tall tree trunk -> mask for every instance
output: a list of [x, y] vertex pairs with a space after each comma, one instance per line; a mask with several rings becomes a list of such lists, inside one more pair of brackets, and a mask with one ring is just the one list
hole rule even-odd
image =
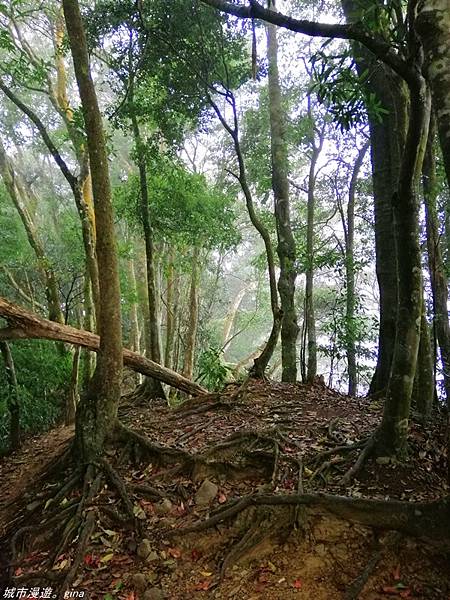
[[[140, 186], [140, 199], [139, 206], [144, 235], [146, 256], [147, 285], [148, 289], [148, 309], [149, 317], [147, 322], [149, 328], [148, 332], [151, 352], [150, 357], [154, 362], [161, 364], [161, 347], [158, 323], [157, 298], [157, 289], [154, 245], [149, 203], [147, 174], [146, 155], [145, 149], [140, 132], [138, 121], [133, 106], [131, 107], [131, 119], [135, 146], [136, 148]], [[156, 380], [147, 380], [143, 383], [143, 392], [150, 397], [156, 397], [165, 398], [165, 394], [160, 382]], [[131, 88], [130, 95], [130, 100], [132, 106], [133, 101], [133, 91]]]
[[431, 284], [433, 303], [433, 318], [437, 341], [439, 345], [445, 393], [448, 408], [450, 406], [450, 329], [447, 304], [448, 300], [448, 284], [445, 267], [442, 256], [436, 200], [437, 196], [437, 189], [435, 155], [434, 147], [435, 129], [434, 119], [432, 118], [423, 167], [423, 187], [427, 240], [428, 267]]
[[430, 114], [430, 98], [425, 81], [420, 73], [420, 57], [415, 56], [415, 69], [410, 75], [409, 85], [410, 93], [410, 117], [406, 144], [401, 169], [398, 189], [393, 198], [395, 236], [397, 256], [398, 290], [398, 309], [396, 339], [393, 358], [391, 375], [388, 386], [381, 425], [376, 434], [376, 453], [381, 454], [402, 456], [406, 450], [411, 400], [418, 355], [422, 314], [422, 282], [421, 255], [419, 239], [418, 200], [417, 194], [427, 140]]
[[[277, 232], [277, 251], [280, 268], [278, 283], [282, 316], [281, 325], [282, 382], [295, 382], [297, 377], [296, 354], [296, 343], [299, 331], [295, 306], [296, 252], [295, 241], [292, 233], [290, 219], [287, 146], [285, 138], [285, 117], [282, 101], [278, 67], [278, 51], [277, 30], [276, 26], [269, 24], [267, 30], [269, 109], [271, 141], [272, 181], [274, 197], [276, 226]], [[268, 0], [268, 7], [275, 10], [275, 0]]]
[[21, 431], [20, 422], [20, 398], [18, 385], [13, 358], [9, 347], [8, 343], [4, 341], [0, 341], [0, 351], [3, 357], [5, 367], [7, 383], [8, 387], [7, 392], [7, 404], [10, 415], [9, 436], [9, 450], [14, 451], [19, 448], [20, 444]]
[[106, 439], [112, 433], [116, 420], [121, 391], [122, 367], [121, 301], [117, 253], [109, 174], [107, 150], [101, 115], [90, 69], [86, 38], [79, 6], [77, 0], [63, 0], [63, 8], [85, 124], [92, 179], [96, 227], [96, 248], [99, 271], [100, 297], [101, 307], [98, 329], [100, 337], [100, 344], [96, 368], [87, 394], [81, 399], [77, 412], [75, 436], [76, 450], [81, 460], [88, 462], [96, 460], [103, 452]]
[[59, 323], [64, 323], [64, 317], [62, 313], [56, 276], [51, 266], [51, 262], [48, 258], [44, 249], [44, 246], [27, 207], [27, 196], [26, 187], [20, 175], [15, 169], [11, 161], [7, 156], [3, 143], [0, 140], [0, 173], [6, 188], [17, 211], [24, 227], [29, 243], [35, 254], [38, 264], [38, 268], [43, 273], [48, 310], [49, 319]]
[[348, 380], [348, 396], [356, 396], [358, 389], [355, 334], [355, 307], [356, 303], [355, 288], [354, 234], [355, 222], [355, 212], [356, 190], [357, 182], [360, 170], [366, 153], [369, 147], [369, 141], [359, 150], [353, 169], [349, 189], [347, 211], [347, 223], [344, 227], [345, 237], [345, 257], [346, 279], [346, 345]]
[[[369, 51], [358, 44], [352, 44], [353, 52], [359, 73], [370, 71], [370, 77], [365, 85], [368, 93], [374, 94], [386, 111], [381, 121], [378, 116], [368, 115], [370, 132], [375, 228], [376, 271], [380, 295], [380, 316], [377, 361], [375, 372], [369, 390], [371, 394], [386, 390], [390, 376], [396, 332], [398, 289], [393, 218], [392, 199], [398, 185], [402, 153], [405, 146], [408, 117], [408, 93], [406, 83], [388, 67], [375, 58]], [[341, 0], [347, 22], [359, 21], [368, 7], [353, 0]], [[370, 6], [378, 5], [378, 0], [371, 0]]]
[[200, 251], [196, 246], [193, 251], [191, 269], [191, 276], [188, 313], [188, 324], [186, 338], [186, 344], [184, 356], [184, 362], [182, 375], [189, 379], [193, 379], [194, 363], [198, 324], [199, 310], [199, 291], [200, 263], [199, 259]]
[[[317, 373], [317, 351], [316, 330], [313, 293], [314, 289], [314, 233], [315, 211], [315, 195], [316, 173], [317, 162], [323, 145], [324, 132], [319, 132], [319, 137], [316, 144], [315, 135], [316, 130], [315, 126], [311, 141], [312, 153], [310, 161], [308, 177], [307, 216], [306, 253], [306, 278], [305, 287], [304, 316], [304, 344], [307, 343], [307, 360], [306, 381], [312, 383]], [[308, 95], [308, 115], [312, 120], [311, 100]]]

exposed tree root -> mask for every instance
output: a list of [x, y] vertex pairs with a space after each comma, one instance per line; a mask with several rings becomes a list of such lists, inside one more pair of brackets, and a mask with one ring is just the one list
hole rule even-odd
[[350, 585], [345, 595], [344, 600], [358, 600], [365, 585], [380, 561], [386, 548], [399, 541], [401, 536], [396, 532], [390, 532], [387, 537], [384, 544], [382, 546], [378, 540], [374, 550], [368, 562], [360, 574]]
[[206, 530], [235, 516], [252, 506], [302, 506], [312, 509], [324, 510], [348, 521], [375, 528], [399, 531], [414, 537], [421, 537], [440, 542], [450, 543], [450, 496], [437, 501], [416, 503], [397, 501], [387, 501], [353, 498], [324, 494], [290, 494], [286, 495], [266, 494], [252, 494], [223, 505], [218, 512], [205, 521], [200, 521], [189, 527], [170, 531], [168, 535], [179, 535]]
[[359, 471], [361, 470], [365, 462], [371, 454], [375, 446], [375, 437], [374, 435], [369, 438], [367, 442], [353, 466], [348, 470], [340, 480], [339, 485], [348, 485]]

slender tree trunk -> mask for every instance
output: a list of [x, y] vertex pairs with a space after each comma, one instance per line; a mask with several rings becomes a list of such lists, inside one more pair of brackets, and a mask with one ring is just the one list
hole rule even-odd
[[75, 347], [75, 348], [72, 360], [72, 367], [71, 374], [69, 391], [66, 398], [65, 415], [65, 424], [68, 425], [72, 424], [75, 420], [76, 410], [79, 400], [78, 384], [79, 380], [80, 351], [80, 346]]
[[128, 260], [128, 269], [129, 283], [133, 299], [130, 310], [130, 341], [129, 345], [132, 350], [138, 353], [140, 352], [140, 334], [138, 314], [137, 286], [134, 259], [132, 258]]
[[[282, 101], [278, 67], [278, 53], [277, 30], [276, 26], [269, 24], [267, 27], [269, 110], [271, 138], [272, 184], [274, 196], [275, 214], [277, 233], [277, 252], [279, 260], [280, 272], [278, 283], [282, 316], [281, 325], [282, 381], [295, 382], [297, 377], [296, 353], [296, 343], [299, 331], [295, 306], [296, 252], [295, 241], [292, 233], [290, 219], [287, 146], [285, 138], [285, 118]], [[269, 8], [275, 9], [275, 0], [268, 0]]]
[[231, 333], [236, 317], [237, 313], [242, 302], [248, 290], [248, 286], [246, 285], [240, 289], [236, 295], [227, 313], [225, 318], [222, 336], [222, 344], [223, 354], [227, 351], [231, 342]]
[[347, 211], [347, 223], [345, 229], [345, 254], [346, 276], [346, 348], [348, 371], [348, 396], [357, 396], [357, 387], [358, 383], [357, 376], [356, 345], [354, 324], [355, 322], [355, 307], [356, 303], [355, 288], [355, 275], [354, 242], [356, 187], [359, 174], [365, 155], [369, 147], [369, 141], [360, 150], [354, 165], [349, 188]]
[[450, 329], [447, 306], [448, 298], [448, 284], [445, 267], [442, 256], [436, 200], [437, 194], [436, 170], [434, 144], [435, 130], [434, 120], [432, 118], [423, 167], [423, 191], [424, 197], [427, 240], [428, 267], [431, 284], [433, 303], [433, 314], [434, 326], [439, 347], [447, 405], [450, 408]]
[[14, 168], [11, 161], [7, 156], [5, 149], [0, 141], [0, 173], [6, 188], [17, 211], [24, 227], [29, 243], [35, 254], [39, 268], [43, 275], [47, 302], [49, 319], [59, 323], [64, 323], [64, 317], [62, 313], [56, 276], [51, 266], [51, 263], [45, 252], [44, 247], [27, 207], [27, 197], [26, 188], [21, 177]]
[[189, 379], [193, 379], [194, 363], [198, 324], [199, 310], [199, 283], [200, 269], [199, 258], [200, 252], [198, 247], [195, 247], [192, 254], [191, 276], [189, 300], [188, 319], [188, 324], [186, 338], [186, 344], [184, 356], [184, 363], [182, 375]]
[[233, 111], [233, 126], [229, 125], [217, 105], [210, 96], [207, 97], [221, 123], [232, 139], [238, 163], [239, 171], [237, 177], [246, 201], [246, 207], [252, 224], [258, 232], [263, 240], [265, 249], [269, 281], [271, 309], [273, 318], [271, 331], [268, 340], [261, 353], [255, 359], [250, 375], [259, 379], [263, 378], [267, 367], [278, 342], [280, 332], [282, 315], [279, 307], [274, 254], [269, 231], [256, 212], [251, 191], [247, 179], [245, 163], [240, 144], [237, 111], [234, 96], [230, 93], [230, 101]]
[[[323, 145], [323, 130], [319, 137], [318, 144], [314, 138], [314, 132], [311, 140], [312, 152], [309, 168], [308, 181], [307, 214], [306, 257], [306, 272], [304, 313], [304, 329], [303, 333], [304, 339], [303, 345], [307, 344], [307, 360], [306, 381], [312, 383], [317, 373], [317, 349], [315, 317], [313, 293], [314, 289], [314, 234], [315, 212], [315, 195], [316, 173], [317, 162]], [[312, 120], [311, 103], [310, 96], [308, 99], [308, 114]]]
[[9, 450], [14, 451], [20, 447], [21, 428], [20, 425], [20, 397], [18, 385], [13, 358], [9, 347], [8, 343], [4, 341], [0, 341], [0, 351], [3, 357], [5, 367], [8, 389], [7, 404], [10, 415], [9, 436]]
[[[142, 223], [145, 243], [147, 276], [148, 298], [148, 307], [149, 317], [147, 322], [149, 327], [149, 336], [151, 353], [150, 357], [155, 363], [161, 364], [161, 347], [158, 323], [157, 298], [157, 289], [154, 246], [149, 203], [146, 158], [145, 148], [141, 136], [138, 122], [133, 106], [131, 109], [131, 117], [134, 140], [136, 149], [139, 174], [140, 188], [140, 215]], [[165, 394], [160, 382], [156, 380], [145, 380], [143, 391], [151, 397], [156, 397], [165, 398]], [[133, 102], [133, 92], [131, 89], [130, 96], [131, 105]]]
[[172, 368], [174, 343], [176, 312], [175, 314], [176, 301], [176, 297], [179, 292], [178, 286], [175, 285], [175, 272], [173, 251], [169, 253], [168, 263], [167, 284], [166, 307], [166, 329], [165, 352], [165, 358], [164, 363], [167, 368]]
[[81, 400], [77, 412], [75, 436], [76, 451], [82, 461], [91, 462], [103, 453], [106, 439], [112, 433], [116, 420], [121, 391], [122, 363], [121, 302], [117, 253], [109, 174], [107, 149], [99, 106], [91, 74], [85, 33], [79, 6], [77, 0], [63, 0], [63, 8], [85, 124], [91, 171], [95, 212], [96, 232], [96, 248], [100, 279], [100, 295], [101, 307], [98, 329], [100, 337], [100, 345], [95, 372], [88, 391]]

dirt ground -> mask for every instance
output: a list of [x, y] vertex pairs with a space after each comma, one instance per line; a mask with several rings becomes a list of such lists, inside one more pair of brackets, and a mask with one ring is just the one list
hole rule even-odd
[[[208, 529], [182, 534], [177, 531], [202, 522], [245, 494], [272, 493], [323, 492], [344, 496], [413, 501], [433, 500], [448, 495], [446, 476], [446, 431], [444, 419], [437, 418], [431, 426], [412, 425], [409, 460], [401, 464], [371, 459], [353, 482], [344, 486], [339, 481], [358, 456], [362, 443], [380, 422], [380, 405], [364, 399], [350, 399], [320, 385], [308, 386], [253, 381], [236, 397], [237, 388], [231, 385], [224, 394], [191, 400], [174, 410], [162, 402], [138, 403], [125, 400], [120, 409], [121, 421], [157, 443], [204, 458], [189, 473], [176, 467], [178, 461], [162, 463], [134, 451], [131, 460], [124, 460], [124, 448], [111, 449], [109, 458], [124, 480], [131, 495], [140, 532], [133, 526], [99, 521], [72, 589], [87, 591], [92, 599], [113, 600], [142, 600], [206, 598], [250, 600], [260, 599], [372, 600], [392, 597], [418, 599], [450, 599], [450, 549], [389, 532], [352, 524], [323, 511], [286, 508], [249, 509]], [[14, 519], [22, 517], [42, 488], [40, 478], [46, 464], [63, 450], [72, 435], [72, 428], [60, 427], [44, 435], [26, 441], [21, 451], [0, 461], [0, 533], [10, 539], [14, 532]], [[15, 586], [49, 585], [70, 564], [71, 549], [58, 556], [51, 571], [37, 575], [53, 547], [51, 531], [35, 540], [14, 566]], [[115, 506], [117, 500], [105, 484], [91, 509], [101, 511]], [[5, 537], [0, 560], [9, 562], [7, 541]], [[150, 486], [154, 493], [144, 494], [144, 486]], [[62, 505], [80, 492], [73, 491]]]

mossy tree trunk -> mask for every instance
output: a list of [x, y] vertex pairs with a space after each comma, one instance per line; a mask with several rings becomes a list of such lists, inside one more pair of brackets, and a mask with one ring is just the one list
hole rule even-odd
[[[281, 343], [282, 365], [282, 381], [295, 382], [297, 377], [297, 360], [296, 343], [299, 330], [295, 305], [296, 253], [295, 241], [291, 230], [288, 172], [288, 159], [287, 144], [285, 138], [285, 119], [278, 68], [278, 51], [277, 30], [276, 26], [268, 24], [267, 31], [268, 78], [269, 100], [269, 109], [271, 141], [272, 181], [274, 197], [277, 238], [277, 252], [279, 260], [280, 270], [278, 282], [281, 310]], [[268, 7], [275, 10], [275, 0], [268, 0]]]
[[403, 456], [406, 450], [411, 401], [419, 347], [421, 323], [423, 311], [421, 255], [419, 239], [418, 198], [418, 188], [428, 134], [431, 101], [426, 83], [420, 72], [420, 51], [415, 57], [415, 64], [409, 73], [410, 113], [408, 132], [401, 168], [398, 189], [393, 198], [394, 225], [397, 260], [398, 290], [398, 306], [396, 336], [391, 374], [385, 400], [382, 421], [376, 435], [376, 445], [375, 449], [378, 454]]
[[76, 415], [75, 446], [79, 459], [86, 463], [94, 461], [103, 454], [105, 442], [114, 429], [121, 390], [122, 364], [121, 304], [117, 252], [111, 196], [107, 150], [100, 110], [91, 74], [85, 33], [79, 6], [77, 0], [63, 0], [63, 8], [85, 125], [90, 164], [94, 202], [96, 229], [96, 248], [99, 271], [100, 297], [101, 308], [98, 323], [100, 342], [96, 368], [87, 392], [81, 399]]

